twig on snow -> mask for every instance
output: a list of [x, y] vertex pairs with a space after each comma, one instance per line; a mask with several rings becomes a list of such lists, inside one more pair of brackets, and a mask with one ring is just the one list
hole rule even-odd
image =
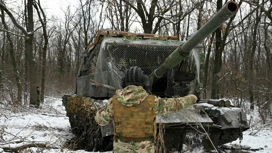
[[36, 147], [50, 149], [57, 149], [59, 148], [48, 146], [47, 144], [43, 143], [32, 143], [30, 144], [25, 144], [21, 146], [15, 147], [3, 147], [2, 149], [7, 152], [11, 152], [10, 151], [17, 153], [21, 150], [33, 147]]

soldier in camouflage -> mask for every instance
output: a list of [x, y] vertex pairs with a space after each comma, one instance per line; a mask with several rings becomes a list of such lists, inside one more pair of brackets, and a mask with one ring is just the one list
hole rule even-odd
[[191, 105], [197, 101], [197, 96], [190, 94], [184, 97], [174, 98], [163, 98], [157, 97], [153, 95], [149, 95], [146, 91], [142, 86], [129, 85], [123, 89], [116, 90], [116, 95], [111, 98], [108, 102], [106, 107], [104, 110], [100, 109], [97, 113], [95, 117], [96, 122], [101, 126], [104, 126], [108, 124], [112, 121], [114, 121], [114, 127], [115, 133], [113, 146], [114, 152], [121, 153], [125, 152], [136, 153], [155, 153], [155, 142], [154, 140], [156, 136], [156, 122], [155, 117], [159, 114], [163, 114], [175, 112], [181, 109], [184, 109]]

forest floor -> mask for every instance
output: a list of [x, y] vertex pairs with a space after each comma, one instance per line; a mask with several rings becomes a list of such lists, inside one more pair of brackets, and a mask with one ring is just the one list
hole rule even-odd
[[[25, 153], [57, 153], [61, 152], [66, 153], [91, 153], [83, 150], [73, 151], [65, 148], [65, 142], [73, 137], [71, 131], [68, 117], [66, 117], [65, 109], [60, 98], [47, 97], [42, 107], [38, 109], [29, 107], [19, 109], [7, 104], [0, 102], [0, 153], [14, 152]], [[268, 153], [272, 152], [272, 121], [262, 124], [262, 123], [257, 111], [253, 111], [247, 114], [247, 115], [250, 120], [251, 128], [243, 133], [243, 140], [237, 140], [222, 147], [219, 152], [238, 152], [245, 152]], [[197, 152], [202, 152], [198, 150]], [[112, 153], [111, 151], [107, 153]]]

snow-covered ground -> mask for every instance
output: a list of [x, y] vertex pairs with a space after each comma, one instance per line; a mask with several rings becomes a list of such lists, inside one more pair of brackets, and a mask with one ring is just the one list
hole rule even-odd
[[[22, 146], [31, 145], [27, 148], [19, 151], [25, 153], [37, 152], [46, 153], [56, 153], [60, 152], [67, 153], [87, 153], [87, 151], [80, 150], [76, 151], [69, 150], [65, 148], [65, 142], [73, 137], [73, 135], [70, 130], [70, 126], [69, 121], [64, 108], [61, 99], [50, 97], [46, 99], [41, 109], [31, 108], [23, 108], [19, 109], [6, 105], [0, 105], [0, 153], [6, 153], [7, 148], [13, 149], [17, 149]], [[228, 148], [234, 147], [238, 148], [241, 144], [245, 148], [247, 145], [252, 150], [246, 150], [246, 152], [266, 153], [272, 152], [272, 124], [271, 122], [264, 125], [260, 125], [260, 120], [256, 112], [253, 112], [247, 116], [253, 120], [251, 120], [252, 128], [244, 132], [244, 137], [242, 141], [237, 140], [233, 142], [226, 145]], [[251, 151], [255, 149], [258, 151]]]
[[250, 147], [251, 150], [258, 150], [256, 151], [252, 151], [250, 152], [263, 153], [272, 153], [272, 122], [271, 118], [268, 117], [267, 122], [266, 124], [262, 124], [262, 121], [257, 110], [256, 108], [256, 110], [249, 112], [247, 115], [248, 120], [250, 124], [250, 129], [247, 129], [249, 130], [243, 132], [243, 139], [241, 140], [237, 140], [226, 145], [229, 146], [239, 147], [239, 145], [245, 147]]
[[64, 147], [65, 142], [73, 137], [73, 135], [70, 130], [70, 126], [68, 117], [66, 117], [65, 109], [62, 105], [61, 99], [57, 99], [51, 97], [46, 99], [41, 109], [29, 108], [16, 109], [12, 107], [2, 106], [0, 104], [0, 153], [3, 152], [4, 153], [4, 148], [16, 148], [30, 144], [34, 146], [44, 146], [40, 148], [36, 147], [26, 148], [24, 153], [32, 152], [53, 153], [57, 153], [61, 152], [68, 153], [82, 153], [88, 152], [83, 150], [73, 151], [69, 150]]

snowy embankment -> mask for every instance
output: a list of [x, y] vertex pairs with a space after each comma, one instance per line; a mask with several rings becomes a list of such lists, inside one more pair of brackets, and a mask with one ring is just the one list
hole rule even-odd
[[272, 153], [272, 119], [268, 117], [266, 124], [262, 124], [262, 121], [259, 115], [257, 108], [255, 106], [255, 110], [253, 111], [248, 112], [247, 117], [250, 125], [250, 129], [247, 129], [249, 130], [243, 132], [243, 139], [241, 140], [237, 140], [226, 145], [226, 146], [234, 148], [238, 148], [241, 146], [245, 148], [248, 148], [252, 151], [250, 152], [263, 153]]
[[62, 105], [61, 99], [51, 98], [46, 98], [45, 102], [41, 109], [31, 108], [26, 108], [16, 109], [13, 107], [0, 105], [0, 153], [7, 151], [16, 152], [16, 150], [22, 153], [24, 148], [24, 153], [33, 152], [53, 153], [64, 152], [72, 152], [76, 153], [85, 152], [87, 151], [73, 151], [69, 150], [64, 147], [65, 142], [73, 137], [73, 135], [70, 130], [70, 126], [68, 117], [66, 117], [65, 109]]
[[[70, 126], [68, 117], [66, 117], [66, 113], [61, 101], [62, 100], [50, 97], [46, 99], [41, 109], [31, 108], [26, 108], [16, 109], [8, 105], [0, 105], [0, 153], [5, 153], [9, 150], [11, 152], [21, 152], [28, 153], [32, 152], [53, 153], [63, 152], [66, 153], [87, 153], [87, 151], [80, 150], [74, 151], [65, 148], [65, 142], [73, 137], [73, 135], [70, 130]], [[267, 153], [272, 152], [272, 123], [264, 125], [260, 125], [261, 122], [256, 112], [253, 112], [247, 116], [253, 120], [251, 120], [252, 128], [244, 132], [244, 137], [242, 141], [237, 140], [225, 146], [229, 148], [233, 147], [237, 148], [241, 145], [245, 148], [247, 147], [251, 149], [251, 151], [246, 150], [246, 152]], [[229, 150], [225, 152], [230, 152], [231, 149], [227, 149]], [[258, 150], [256, 151], [252, 151], [253, 150]]]

